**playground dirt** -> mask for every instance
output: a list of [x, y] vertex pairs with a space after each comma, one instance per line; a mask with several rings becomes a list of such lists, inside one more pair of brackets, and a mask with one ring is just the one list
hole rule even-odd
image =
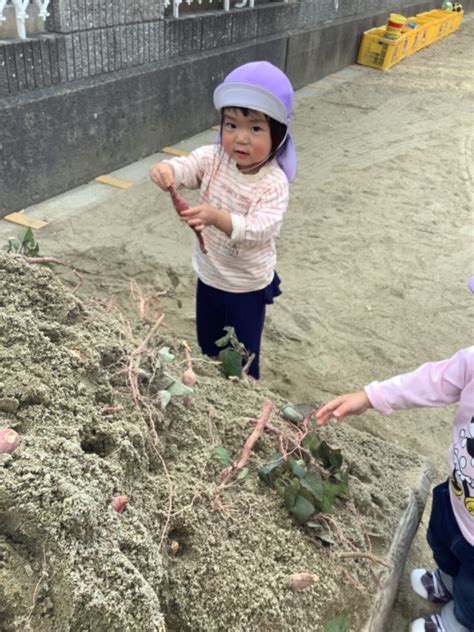
[[[429, 459], [437, 468], [436, 483], [445, 479], [453, 408], [416, 410], [383, 418], [372, 412], [324, 432], [329, 444], [341, 447], [351, 468], [352, 498], [338, 502], [325, 538], [314, 538], [290, 519], [277, 495], [257, 481], [254, 470], [279, 449], [273, 437], [265, 435], [250, 462], [251, 475], [216, 499], [220, 468], [212, 449], [223, 445], [236, 460], [252, 426], [248, 420], [259, 416], [266, 400], [273, 401], [273, 423], [286, 428], [278, 412], [286, 402], [324, 402], [335, 395], [448, 356], [471, 343], [474, 302], [467, 289], [474, 254], [472, 124], [474, 90], [470, 49], [474, 21], [468, 16], [460, 31], [411, 57], [387, 73], [354, 66], [298, 92], [293, 128], [300, 167], [278, 243], [278, 267], [283, 293], [268, 310], [262, 350], [262, 379], [259, 385], [224, 381], [218, 367], [199, 357], [194, 333], [194, 275], [189, 261], [193, 233], [179, 223], [168, 199], [144, 175], [141, 181], [99, 203], [54, 219], [36, 235], [43, 254], [58, 257], [81, 275], [81, 287], [71, 295], [76, 279], [67, 266], [59, 272], [61, 283], [50, 270], [34, 268], [12, 257], [1, 258], [2, 337], [4, 360], [0, 372], [0, 424], [15, 427], [24, 438], [18, 451], [2, 460], [4, 482], [0, 491], [0, 569], [3, 591], [0, 607], [1, 629], [68, 630], [132, 629], [149, 630], [323, 630], [324, 622], [341, 612], [351, 615], [353, 632], [362, 631], [383, 565], [362, 555], [344, 558], [341, 553], [368, 553], [383, 558], [422, 460]], [[135, 406], [123, 367], [146, 337], [153, 319], [143, 318], [143, 302], [164, 317], [150, 347], [155, 352], [167, 344], [184, 367], [183, 338], [192, 346], [199, 382], [193, 408], [174, 402], [155, 420], [159, 451], [154, 450], [146, 408]], [[409, 568], [433, 563], [425, 539], [429, 505], [412, 546], [386, 632], [401, 632], [411, 620], [432, 610], [410, 590]], [[300, 592], [288, 589], [288, 577], [303, 570], [319, 576], [314, 585]], [[109, 504], [117, 493], [131, 496], [124, 514], [114, 513]], [[110, 416], [101, 411], [116, 405], [122, 407]]]

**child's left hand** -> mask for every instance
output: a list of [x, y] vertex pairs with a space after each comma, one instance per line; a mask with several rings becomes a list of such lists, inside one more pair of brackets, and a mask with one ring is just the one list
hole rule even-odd
[[215, 226], [221, 230], [229, 236], [232, 232], [232, 222], [229, 213], [221, 209], [219, 209], [208, 204], [202, 204], [181, 212], [180, 217], [182, 222], [184, 221], [195, 230], [200, 232], [207, 226]]

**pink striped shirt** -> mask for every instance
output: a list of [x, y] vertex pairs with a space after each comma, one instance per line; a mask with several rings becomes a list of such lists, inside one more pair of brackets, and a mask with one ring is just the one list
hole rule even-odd
[[202, 231], [208, 253], [203, 255], [195, 239], [192, 258], [193, 267], [201, 281], [210, 286], [221, 290], [238, 293], [260, 290], [267, 286], [273, 279], [276, 263], [276, 249], [275, 240], [281, 228], [283, 215], [288, 207], [289, 187], [285, 174], [275, 161], [262, 166], [257, 174], [251, 175], [241, 173], [233, 160], [229, 158], [221, 146], [217, 144], [199, 148], [186, 157], [174, 158], [168, 161], [173, 167], [177, 188], [200, 189], [199, 204], [207, 204], [228, 211], [231, 215], [233, 231], [230, 238], [214, 226], [208, 226]]

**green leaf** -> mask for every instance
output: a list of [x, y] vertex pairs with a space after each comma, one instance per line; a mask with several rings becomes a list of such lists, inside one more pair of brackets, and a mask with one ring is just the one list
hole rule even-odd
[[323, 463], [324, 467], [328, 468], [339, 469], [343, 462], [343, 458], [340, 449], [333, 449], [324, 441], [322, 441], [319, 447], [319, 457]]
[[283, 498], [285, 497], [285, 491], [287, 486], [283, 479], [280, 478], [275, 480], [274, 484], [274, 488], [278, 495]]
[[349, 478], [349, 473], [348, 469], [338, 471], [334, 476], [335, 481], [336, 480], [340, 487], [340, 491], [339, 495], [349, 498], [350, 497]]
[[270, 484], [272, 483], [266, 478], [274, 469], [279, 467], [283, 461], [283, 459], [280, 453], [276, 453], [272, 458], [270, 462], [261, 466], [257, 471], [257, 475], [264, 480]]
[[304, 524], [315, 512], [315, 508], [313, 504], [308, 500], [301, 495], [297, 495], [295, 502], [293, 506], [289, 511], [293, 516], [300, 524]]
[[227, 450], [223, 447], [218, 447], [214, 449], [214, 453], [217, 457], [223, 466], [226, 467], [229, 465], [229, 455]]
[[164, 410], [170, 401], [171, 399], [171, 395], [168, 391], [164, 390], [160, 390], [158, 393], [159, 400], [162, 410]]
[[10, 239], [10, 242], [11, 248], [14, 252], [18, 252], [20, 249], [21, 248], [21, 244], [18, 239]]
[[249, 472], [249, 469], [246, 467], [244, 467], [239, 473], [237, 476], [237, 480], [244, 480], [247, 476]]
[[306, 471], [304, 467], [297, 461], [292, 457], [288, 457], [288, 458], [287, 462], [292, 471], [298, 478], [302, 479], [306, 476]]
[[316, 500], [322, 500], [324, 493], [324, 487], [322, 479], [319, 472], [309, 472], [301, 481], [302, 487], [308, 491], [313, 495]]
[[173, 361], [175, 357], [170, 351], [169, 347], [165, 346], [166, 347], [162, 347], [158, 352], [158, 355], [160, 359], [163, 364], [168, 363]]
[[318, 458], [319, 454], [320, 441], [315, 433], [309, 433], [302, 442], [302, 446], [306, 449], [309, 450], [314, 458]]
[[214, 344], [218, 347], [226, 347], [229, 343], [229, 334], [227, 334], [217, 340], [216, 340]]
[[304, 416], [296, 407], [291, 404], [288, 404], [281, 409], [281, 413], [283, 417], [294, 423], [300, 423], [304, 421]]
[[174, 381], [165, 389], [169, 392], [171, 396], [183, 396], [190, 395], [194, 392], [192, 388], [186, 386], [178, 381]]
[[242, 368], [242, 363], [243, 359], [241, 354], [237, 351], [231, 348], [227, 348], [219, 353], [219, 359], [222, 363], [222, 368], [225, 376], [228, 377], [234, 376], [239, 377], [241, 376]]
[[284, 493], [285, 505], [290, 512], [291, 512], [296, 503], [297, 498], [300, 488], [300, 484], [298, 479], [293, 479], [287, 486]]
[[351, 618], [343, 614], [336, 617], [325, 623], [324, 628], [324, 632], [350, 632], [351, 622]]
[[28, 242], [34, 241], [34, 236], [32, 231], [30, 227], [23, 229], [19, 232], [19, 233], [17, 238], [22, 245]]

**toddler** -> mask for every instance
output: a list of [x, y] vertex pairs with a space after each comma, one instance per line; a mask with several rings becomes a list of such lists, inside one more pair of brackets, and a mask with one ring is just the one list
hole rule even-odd
[[[447, 360], [424, 364], [413, 372], [397, 376], [382, 382], [372, 382], [361, 391], [340, 396], [320, 408], [317, 414], [318, 424], [324, 425], [334, 416], [339, 423], [348, 415], [360, 415], [370, 408], [374, 408], [383, 415], [388, 415], [395, 411], [415, 407], [437, 407], [459, 402], [453, 425], [451, 446], [449, 452], [450, 479], [433, 489], [433, 501], [427, 537], [437, 566], [435, 570], [415, 569], [411, 574], [412, 587], [421, 596], [434, 603], [445, 604], [440, 613], [413, 621], [410, 626], [410, 632], [468, 632], [474, 630], [474, 346], [460, 350]], [[468, 284], [474, 294], [474, 276]]]
[[266, 308], [280, 292], [280, 281], [276, 271], [276, 241], [288, 205], [289, 185], [296, 175], [296, 152], [289, 130], [294, 94], [290, 81], [282, 71], [268, 62], [259, 60], [234, 69], [214, 91], [214, 104], [221, 116], [219, 140], [216, 144], [199, 148], [186, 157], [167, 160], [152, 166], [149, 177], [165, 192], [172, 187], [200, 190], [199, 205], [182, 212], [181, 218], [196, 231], [203, 234], [207, 253], [203, 253], [195, 239], [192, 258], [193, 267], [197, 275], [196, 310], [197, 339], [203, 353], [214, 358], [220, 352], [214, 342], [224, 335], [224, 326], [234, 326], [238, 338], [255, 357], [249, 369], [249, 374], [258, 380], [260, 348]]

